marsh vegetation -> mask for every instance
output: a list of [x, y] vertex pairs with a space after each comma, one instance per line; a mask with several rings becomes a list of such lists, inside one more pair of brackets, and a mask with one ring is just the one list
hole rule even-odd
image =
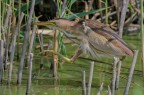
[[[43, 95], [109, 95], [144, 95], [144, 79], [143, 81], [144, 73], [144, 34], [143, 25], [144, 21], [143, 8], [144, 4], [143, 0], [1, 0], [0, 3], [1, 8], [0, 11], [0, 85], [0, 95]], [[63, 33], [57, 30], [50, 30], [47, 26], [39, 27], [31, 23], [42, 21], [46, 21], [51, 20], [56, 18], [65, 18], [70, 20], [81, 19], [87, 19], [96, 20], [104, 24], [114, 30], [135, 52], [136, 56], [132, 58], [133, 57], [127, 57], [121, 62], [115, 62], [113, 58], [102, 57], [96, 58], [92, 58], [91, 56], [84, 54], [79, 57], [73, 64], [62, 59], [62, 57], [69, 58], [74, 55], [77, 50], [79, 45], [72, 42], [67, 38], [65, 37]], [[47, 50], [52, 50], [56, 53], [50, 52], [46, 52]]]

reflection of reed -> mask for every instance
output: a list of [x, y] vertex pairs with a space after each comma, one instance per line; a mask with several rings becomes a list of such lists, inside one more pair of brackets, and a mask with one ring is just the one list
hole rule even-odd
[[60, 87], [59, 86], [55, 86], [54, 89], [55, 93], [54, 91], [54, 95], [61, 95], [59, 94], [60, 92]]

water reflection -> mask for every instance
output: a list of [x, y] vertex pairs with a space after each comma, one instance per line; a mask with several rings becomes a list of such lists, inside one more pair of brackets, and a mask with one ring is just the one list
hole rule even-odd
[[12, 85], [13, 86], [0, 86], [0, 95], [24, 95], [25, 93], [25, 91], [26, 87], [22, 87], [24, 86], [20, 87], [16, 86]]
[[[86, 71], [86, 75], [88, 78], [89, 68], [89, 64], [80, 63], [78, 64], [64, 64], [63, 67], [65, 69], [59, 70], [59, 78], [56, 84], [51, 76], [49, 76], [50, 72], [49, 66], [50, 68], [50, 62], [45, 59], [41, 58], [42, 59], [35, 59], [33, 62], [33, 75], [31, 88], [30, 93], [30, 95], [82, 95], [82, 91], [81, 86], [82, 85], [81, 80], [81, 71], [84, 70]], [[93, 80], [92, 89], [92, 95], [96, 95], [96, 94], [98, 91], [100, 83], [102, 82], [104, 83], [104, 87], [102, 93], [102, 95], [107, 95], [107, 86], [111, 84], [112, 73], [110, 72], [112, 71], [111, 66], [103, 64], [97, 64], [96, 62], [95, 67]], [[0, 95], [25, 95], [26, 91], [27, 73], [23, 73], [25, 80], [23, 80], [23, 83], [21, 87], [17, 87], [17, 85], [5, 86], [7, 85], [0, 86]], [[144, 95], [144, 83], [143, 78], [139, 75], [141, 74], [134, 74], [132, 83], [130, 88], [129, 95]], [[125, 88], [126, 82], [128, 75], [126, 69], [122, 68], [122, 71], [120, 79], [120, 84], [119, 88], [116, 92], [116, 95], [123, 95], [124, 90]], [[40, 64], [41, 64], [44, 63], [42, 68], [40, 68]], [[16, 78], [14, 78], [13, 80], [15, 83]], [[17, 74], [15, 71], [14, 74]], [[25, 71], [27, 72], [27, 70], [23, 70]], [[138, 73], [140, 72], [135, 72]]]

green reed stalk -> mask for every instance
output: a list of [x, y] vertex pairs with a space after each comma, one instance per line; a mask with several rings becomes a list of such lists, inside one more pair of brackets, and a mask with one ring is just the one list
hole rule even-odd
[[140, 4], [141, 2], [141, 18], [140, 19], [141, 23], [141, 27], [142, 41], [142, 64], [143, 76], [144, 78], [144, 28], [143, 19], [144, 21], [143, 14], [143, 10], [144, 12], [143, 7], [143, 0], [141, 0]]
[[[0, 10], [0, 41], [1, 39], [1, 30], [2, 32], [1, 28], [2, 30], [1, 24], [2, 26], [2, 20], [1, 22], [2, 16], [1, 12], [2, 14], [2, 10]], [[1, 4], [2, 0], [0, 0], [0, 7], [2, 4], [2, 2]]]
[[107, 26], [108, 24], [108, 0], [105, 0], [105, 5], [106, 11], [105, 9], [106, 15], [106, 20], [105, 18]]
[[14, 12], [15, 14], [14, 9], [14, 0], [11, 0], [12, 11], [12, 15], [15, 15]]
[[[6, 11], [5, 9], [7, 9], [6, 6], [6, 1], [2, 0], [1, 3], [1, 7], [2, 5], [1, 9], [2, 7], [1, 13], [0, 17], [1, 15], [1, 28], [3, 25], [5, 15], [4, 17], [4, 15]], [[2, 31], [1, 30], [1, 32], [2, 32]]]
[[[18, 31], [17, 44], [17, 60], [19, 60], [19, 58], [20, 52], [19, 54], [20, 50], [20, 46], [19, 48], [20, 44], [20, 21], [18, 21], [19, 25], [18, 27]], [[18, 1], [19, 3], [18, 7], [19, 6], [18, 14], [18, 18], [20, 18], [21, 8], [21, 0]]]

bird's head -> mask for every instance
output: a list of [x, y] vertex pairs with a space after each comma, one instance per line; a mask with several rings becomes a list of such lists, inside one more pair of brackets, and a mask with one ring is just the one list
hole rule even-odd
[[75, 22], [73, 21], [71, 21], [67, 19], [62, 18], [58, 18], [58, 19], [51, 20], [46, 22], [34, 22], [33, 25], [43, 26], [47, 26], [54, 29], [58, 29], [69, 30], [67, 29], [74, 25]]

